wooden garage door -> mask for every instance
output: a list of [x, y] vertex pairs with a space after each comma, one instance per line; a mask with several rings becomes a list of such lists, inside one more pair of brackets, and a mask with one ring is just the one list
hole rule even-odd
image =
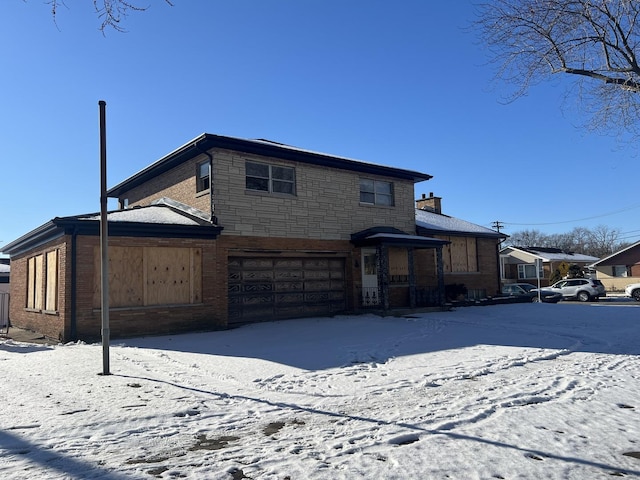
[[229, 324], [320, 315], [330, 315], [344, 310], [346, 305], [345, 296], [345, 268], [344, 259], [334, 258], [259, 258], [229, 257], [228, 278]]

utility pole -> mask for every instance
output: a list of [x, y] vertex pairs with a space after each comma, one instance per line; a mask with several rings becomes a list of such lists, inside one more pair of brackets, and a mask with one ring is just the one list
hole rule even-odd
[[494, 221], [492, 224], [493, 228], [499, 233], [501, 233], [501, 228], [504, 228], [504, 225], [499, 221]]
[[101, 100], [99, 103], [100, 125], [100, 200], [101, 207], [100, 224], [101, 252], [101, 291], [102, 295], [101, 300], [102, 336], [103, 358], [103, 370], [102, 375], [110, 375], [109, 350], [110, 335], [109, 320], [108, 248], [107, 192], [106, 191], [107, 179], [106, 148], [106, 102]]

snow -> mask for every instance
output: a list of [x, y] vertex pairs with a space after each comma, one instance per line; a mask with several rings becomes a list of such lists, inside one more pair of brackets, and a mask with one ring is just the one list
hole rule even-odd
[[343, 316], [262, 323], [225, 331], [111, 341], [110, 352], [111, 375], [99, 375], [102, 369], [101, 344], [43, 345], [0, 340], [1, 401], [5, 410], [0, 417], [0, 479], [142, 479], [146, 478], [229, 479], [585, 479], [640, 476], [640, 305], [633, 302], [618, 306], [601, 302], [598, 306], [563, 301], [558, 304], [521, 304], [467, 307], [448, 312], [428, 312], [401, 317]]
[[440, 230], [450, 232], [455, 232], [478, 233], [492, 235], [500, 235], [498, 232], [482, 226], [474, 224], [458, 218], [419, 209], [415, 209], [415, 213], [417, 226], [430, 230]]
[[[145, 207], [140, 207], [111, 212], [108, 213], [107, 220], [110, 222], [131, 222], [161, 224], [188, 225], [199, 225], [200, 223], [179, 212], [174, 211], [167, 206], [161, 205], [152, 205]], [[94, 215], [82, 218], [86, 220], [100, 220], [100, 215]]]

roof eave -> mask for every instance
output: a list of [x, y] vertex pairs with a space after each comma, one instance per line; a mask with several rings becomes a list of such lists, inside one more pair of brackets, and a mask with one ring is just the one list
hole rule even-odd
[[236, 138], [204, 133], [185, 144], [107, 191], [108, 197], [118, 197], [153, 177], [165, 172], [172, 168], [213, 148], [226, 149], [287, 160], [296, 161], [333, 168], [350, 170], [368, 174], [384, 176], [406, 180], [416, 183], [431, 179], [432, 175], [415, 171], [368, 163], [320, 153], [291, 148], [273, 143]]

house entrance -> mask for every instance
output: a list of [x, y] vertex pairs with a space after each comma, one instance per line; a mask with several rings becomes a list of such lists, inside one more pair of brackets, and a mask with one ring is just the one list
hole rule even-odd
[[380, 304], [380, 300], [378, 280], [378, 256], [375, 248], [363, 248], [361, 254], [362, 258], [361, 262], [362, 270], [362, 300], [363, 306], [371, 306]]

